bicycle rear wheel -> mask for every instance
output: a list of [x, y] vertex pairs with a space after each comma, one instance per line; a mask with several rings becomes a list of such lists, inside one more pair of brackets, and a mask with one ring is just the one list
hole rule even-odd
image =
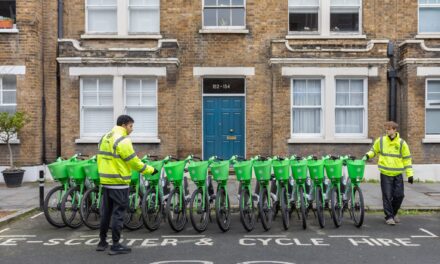
[[300, 207], [301, 217], [303, 230], [307, 228], [307, 219], [306, 208], [306, 200], [305, 202], [306, 197], [304, 195], [304, 191], [303, 186], [300, 186], [299, 189]]
[[100, 205], [103, 202], [98, 200], [99, 194], [99, 190], [98, 186], [93, 188], [86, 191], [80, 205], [80, 212], [83, 223], [89, 228], [93, 230], [99, 229], [100, 225], [101, 218]]
[[263, 227], [266, 231], [270, 230], [272, 224], [273, 214], [273, 208], [271, 205], [271, 198], [272, 197], [268, 196], [268, 191], [266, 186], [262, 186], [264, 187], [260, 189], [259, 200], [259, 215], [262, 222]]
[[254, 205], [248, 189], [246, 188], [242, 190], [240, 198], [240, 206], [239, 204], [240, 212], [240, 220], [243, 226], [248, 232], [253, 230], [255, 225]]
[[323, 199], [322, 190], [320, 186], [317, 186], [316, 191], [316, 208], [319, 225], [322, 228], [324, 228], [325, 224], [324, 209], [323, 203]]
[[125, 227], [130, 230], [136, 230], [140, 228], [143, 224], [142, 211], [141, 206], [142, 196], [140, 190], [137, 195], [136, 193], [136, 189], [134, 187], [130, 187], [129, 196], [129, 206], [125, 215], [124, 227]]
[[230, 216], [230, 207], [229, 198], [226, 197], [226, 193], [224, 189], [223, 188], [219, 188], [217, 192], [215, 204], [216, 212], [216, 217], [217, 223], [220, 229], [224, 232], [228, 231], [229, 230], [231, 221]]
[[290, 223], [290, 214], [288, 206], [289, 201], [287, 191], [285, 187], [283, 186], [281, 190], [280, 201], [281, 209], [282, 221], [284, 229], [284, 230], [288, 230]]
[[340, 227], [342, 220], [342, 206], [340, 206], [339, 201], [341, 197], [337, 187], [333, 187], [331, 191], [331, 211], [332, 217], [335, 227]]
[[352, 201], [350, 201], [351, 206], [351, 210], [354, 222], [355, 222], [355, 226], [359, 228], [363, 225], [365, 211], [364, 210], [364, 202], [363, 195], [361, 189], [357, 186], [356, 185], [353, 189], [353, 194]]
[[[162, 196], [159, 191], [159, 193], [157, 193], [155, 188], [150, 188], [147, 192], [142, 201], [142, 214], [143, 222], [145, 226], [148, 230], [153, 231], [157, 230], [160, 226], [162, 218], [162, 212], [163, 208], [162, 201]], [[157, 204], [156, 202], [157, 199]]]
[[45, 217], [50, 224], [58, 228], [65, 227], [66, 225], [63, 220], [61, 214], [61, 205], [64, 188], [63, 186], [57, 186], [49, 191], [45, 198], [43, 208]]
[[77, 228], [81, 226], [83, 222], [79, 211], [80, 211], [80, 200], [79, 196], [80, 188], [81, 187], [78, 186], [70, 188], [64, 196], [61, 203], [61, 215], [63, 220], [66, 225], [72, 228]]
[[179, 188], [175, 188], [171, 193], [168, 198], [167, 201], [167, 208], [168, 221], [170, 225], [170, 226], [174, 231], [179, 232], [183, 230], [185, 226], [187, 221], [186, 214], [186, 202], [184, 196], [182, 192], [182, 198], [180, 202], [180, 190]]
[[[208, 194], [203, 195], [203, 191], [201, 188], [197, 188], [193, 193], [191, 198], [189, 207], [191, 223], [194, 229], [200, 233], [206, 230], [208, 222], [210, 206], [209, 205], [209, 201]], [[203, 206], [203, 200], [205, 201]]]

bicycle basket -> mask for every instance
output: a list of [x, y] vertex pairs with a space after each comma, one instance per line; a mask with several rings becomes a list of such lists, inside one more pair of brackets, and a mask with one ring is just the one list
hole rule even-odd
[[183, 161], [179, 161], [169, 162], [164, 166], [165, 172], [167, 176], [168, 180], [173, 181], [171, 182], [180, 181], [183, 179], [184, 170], [186, 162], [184, 159]]
[[365, 161], [363, 160], [347, 160], [347, 164], [348, 174], [352, 182], [357, 182], [362, 180], [364, 176], [365, 165]]
[[229, 175], [229, 161], [219, 161], [211, 164], [210, 171], [213, 176], [214, 180], [219, 181], [223, 181], [228, 179]]
[[329, 159], [324, 161], [324, 165], [327, 176], [330, 180], [339, 180], [342, 176], [342, 171], [343, 161], [339, 159], [337, 160], [333, 160]]
[[240, 162], [236, 162], [233, 167], [238, 181], [244, 181], [251, 180], [252, 176], [252, 161], [238, 161]]
[[90, 163], [90, 160], [82, 160], [80, 161], [68, 164], [66, 166], [68, 176], [76, 181], [80, 182], [84, 180], [86, 175], [83, 168], [86, 165]]
[[96, 160], [95, 162], [91, 162], [85, 165], [84, 166], [83, 168], [86, 175], [90, 180], [95, 181], [99, 180], [99, 175], [98, 168]]
[[293, 177], [296, 180], [294, 181], [305, 180], [307, 177], [307, 160], [297, 160], [293, 159], [295, 160], [291, 160], [290, 164]]
[[322, 160], [309, 160], [307, 161], [307, 165], [309, 172], [309, 174], [312, 180], [316, 181], [317, 180], [319, 181], [324, 179], [324, 161]]
[[163, 165], [163, 161], [150, 161], [149, 160], [145, 161], [146, 164], [153, 167], [158, 171], [156, 174], [151, 174], [153, 175], [147, 174], [143, 175], [145, 179], [150, 181], [159, 180], [160, 178], [161, 172]]
[[136, 185], [138, 183], [140, 175], [140, 172], [133, 170], [131, 170], [131, 183], [129, 184], [134, 185]]
[[206, 180], [208, 167], [209, 163], [208, 161], [190, 161], [189, 165], [188, 166], [188, 170], [192, 180], [195, 182], [204, 181]]
[[52, 163], [48, 165], [49, 170], [52, 176], [55, 180], [62, 181], [68, 179], [68, 174], [66, 165], [67, 165], [77, 161], [75, 160], [60, 160], [62, 161], [57, 161]]
[[267, 160], [263, 161], [254, 161], [253, 166], [255, 175], [258, 181], [263, 181], [270, 180], [271, 176], [272, 162], [271, 160]]
[[285, 160], [272, 160], [272, 164], [274, 173], [277, 180], [288, 180], [289, 178], [289, 167], [290, 161], [287, 159], [283, 159]]

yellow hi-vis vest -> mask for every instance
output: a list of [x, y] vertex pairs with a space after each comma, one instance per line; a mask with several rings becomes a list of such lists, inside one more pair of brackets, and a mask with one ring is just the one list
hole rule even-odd
[[100, 183], [105, 186], [120, 187], [125, 187], [130, 184], [131, 176], [131, 169], [138, 171], [143, 174], [153, 174], [154, 168], [143, 163], [137, 156], [133, 148], [131, 140], [127, 135], [126, 129], [120, 126], [115, 126], [112, 130], [103, 136], [99, 144], [99, 151], [97, 157], [98, 168], [100, 179]]
[[411, 177], [414, 175], [412, 167], [412, 161], [410, 151], [407, 143], [402, 139], [400, 137], [399, 133], [396, 132], [396, 137], [392, 140], [386, 135], [381, 137], [376, 140], [373, 146], [367, 154], [369, 158], [372, 158], [378, 154], [380, 154], [378, 163], [378, 167], [381, 173], [388, 176], [396, 176], [406, 171], [407, 177]]

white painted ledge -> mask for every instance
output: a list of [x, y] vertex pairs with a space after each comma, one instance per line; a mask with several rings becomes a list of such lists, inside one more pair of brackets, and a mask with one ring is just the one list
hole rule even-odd
[[248, 34], [250, 30], [246, 29], [200, 29], [199, 32], [201, 34]]
[[127, 75], [136, 76], [166, 76], [166, 67], [69, 67], [69, 76], [87, 76], [102, 75], [123, 76]]
[[230, 76], [234, 75], [239, 76], [251, 76], [255, 75], [255, 68], [253, 67], [193, 67], [193, 76], [218, 76], [225, 75]]
[[359, 76], [378, 77], [378, 67], [282, 67], [282, 76], [324, 76], [328, 75], [337, 76]]
[[134, 35], [136, 34], [130, 35], [111, 35], [87, 34], [83, 34], [82, 36], [81, 34], [81, 39], [162, 39], [162, 35], [158, 34], [145, 34]]
[[417, 39], [440, 39], [440, 34], [419, 34], [414, 37]]
[[368, 37], [365, 35], [351, 35], [347, 34], [335, 35], [329, 35], [325, 36], [321, 35], [302, 35], [290, 34], [285, 36], [286, 39], [330, 39], [365, 39]]
[[440, 138], [423, 138], [422, 141], [422, 143], [427, 143], [425, 144], [434, 143], [440, 143]]
[[[132, 141], [132, 143], [152, 143], [156, 144], [161, 142], [162, 141], [158, 138], [140, 137], [130, 137]], [[75, 139], [75, 143], [78, 144], [98, 144], [100, 139], [101, 138], [98, 137], [94, 138], [83, 138]]]
[[17, 29], [0, 29], [0, 33], [7, 33], [12, 34], [19, 33], [19, 30]]
[[[18, 139], [11, 139], [10, 142], [10, 144], [20, 144], [20, 140]], [[6, 145], [6, 143], [4, 142], [0, 142], [0, 145]]]
[[370, 144], [374, 141], [372, 139], [368, 139], [344, 138], [331, 139], [313, 138], [291, 138], [287, 140], [288, 145], [289, 144], [308, 144], [308, 143], [312, 144], [316, 143], [317, 144]]
[[0, 75], [24, 75], [26, 72], [26, 66], [14, 65], [1, 65], [0, 68]]

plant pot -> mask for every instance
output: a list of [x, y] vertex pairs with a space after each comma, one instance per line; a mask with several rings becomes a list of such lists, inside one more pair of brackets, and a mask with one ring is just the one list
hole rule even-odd
[[0, 20], [0, 29], [12, 29], [13, 27], [13, 20], [7, 19], [5, 20]]
[[16, 187], [20, 187], [22, 183], [23, 177], [25, 170], [20, 169], [17, 169], [13, 170], [6, 170], [2, 171], [5, 183], [7, 187], [11, 188]]

